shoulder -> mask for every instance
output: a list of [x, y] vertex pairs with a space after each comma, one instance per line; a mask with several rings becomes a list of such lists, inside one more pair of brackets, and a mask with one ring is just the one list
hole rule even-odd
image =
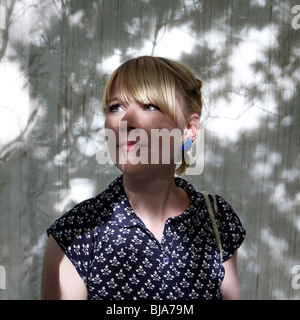
[[244, 241], [246, 235], [246, 231], [238, 215], [231, 205], [222, 197], [216, 194], [215, 198], [217, 203], [217, 211], [215, 214], [222, 244], [223, 252], [223, 262], [229, 259], [234, 254]]
[[105, 227], [110, 220], [114, 211], [116, 205], [122, 196], [121, 180], [120, 177], [114, 181], [102, 192], [96, 196], [81, 202], [73, 207], [73, 208], [57, 219], [47, 231], [49, 237], [51, 235], [54, 240], [66, 256], [74, 266], [86, 285], [89, 273], [89, 268], [93, 257], [95, 240]]
[[210, 205], [213, 211], [213, 216], [215, 220], [220, 237], [223, 251], [223, 261], [225, 261], [231, 257], [241, 245], [245, 238], [246, 232], [238, 215], [231, 205], [220, 195], [214, 195], [211, 193], [201, 192], [195, 189], [193, 185], [181, 178], [176, 178], [176, 184], [185, 190], [189, 196], [191, 201], [191, 206], [202, 220], [203, 225], [206, 225], [207, 229], [211, 227], [211, 219], [209, 213], [208, 206]]
[[217, 209], [215, 213], [216, 217], [220, 222], [220, 228], [222, 228], [222, 224], [226, 224], [227, 223], [232, 226], [232, 228], [236, 227], [244, 231], [244, 229], [242, 225], [242, 223], [238, 215], [232, 206], [232, 205], [227, 202], [222, 196], [216, 195], [214, 197], [216, 200]]
[[101, 228], [110, 218], [114, 209], [114, 205], [118, 200], [120, 185], [120, 179], [117, 178], [102, 192], [96, 196], [85, 200], [79, 203], [56, 220], [47, 231], [49, 237], [50, 233], [64, 251], [66, 250], [75, 237], [82, 238], [84, 235], [90, 238], [92, 233], [97, 229]]

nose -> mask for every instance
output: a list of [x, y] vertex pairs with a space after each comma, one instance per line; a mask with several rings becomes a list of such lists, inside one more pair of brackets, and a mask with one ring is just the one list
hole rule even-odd
[[129, 105], [120, 121], [119, 127], [120, 125], [120, 130], [126, 130], [127, 132], [135, 129], [139, 127], [138, 122], [139, 124], [137, 112], [134, 107], [130, 106]]

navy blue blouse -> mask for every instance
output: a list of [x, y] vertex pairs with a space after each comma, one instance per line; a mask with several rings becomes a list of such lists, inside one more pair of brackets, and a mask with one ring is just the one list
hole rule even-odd
[[[180, 215], [174, 218], [167, 218], [161, 243], [152, 234], [133, 210], [126, 196], [121, 175], [111, 183], [107, 189], [95, 197], [80, 203], [60, 218], [47, 230], [54, 238], [78, 271], [88, 289], [88, 299], [112, 299], [120, 300], [145, 299], [149, 300], [158, 299], [223, 299], [219, 288], [224, 277], [224, 269], [221, 262], [220, 255], [205, 202], [202, 194], [194, 189], [192, 185], [180, 178], [175, 178], [176, 185], [184, 189], [190, 199], [190, 207]], [[221, 239], [223, 250], [223, 262], [232, 256], [244, 240], [245, 231], [238, 217], [229, 204], [221, 196], [216, 196], [218, 204], [218, 211], [215, 215]]]

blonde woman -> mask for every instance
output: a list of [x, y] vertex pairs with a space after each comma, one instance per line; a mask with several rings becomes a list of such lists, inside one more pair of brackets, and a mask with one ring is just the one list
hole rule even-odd
[[[187, 66], [164, 58], [145, 56], [124, 62], [111, 76], [104, 93], [103, 100], [106, 130], [116, 138], [108, 141], [108, 148], [116, 166], [122, 173], [100, 194], [77, 205], [54, 223], [48, 230], [49, 238], [45, 252], [41, 292], [42, 299], [145, 299], [149, 300], [156, 299], [240, 299], [240, 294], [237, 269], [237, 250], [245, 238], [245, 230], [233, 209], [222, 197], [216, 196], [217, 209], [214, 216], [222, 246], [221, 253], [203, 194], [194, 189], [192, 185], [183, 179], [175, 176], [184, 172], [188, 165], [184, 157], [198, 135], [202, 108], [201, 81], [197, 79]], [[176, 132], [167, 143], [152, 133], [163, 132]], [[143, 161], [135, 161], [143, 153]], [[213, 207], [213, 197], [210, 198]], [[178, 159], [181, 164], [178, 168]]]

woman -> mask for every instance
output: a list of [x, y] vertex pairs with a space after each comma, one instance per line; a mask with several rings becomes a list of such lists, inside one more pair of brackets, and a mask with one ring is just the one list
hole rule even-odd
[[[108, 143], [109, 151], [122, 174], [104, 191], [97, 196], [79, 204], [56, 221], [48, 231], [49, 238], [45, 253], [43, 269], [41, 294], [43, 299], [205, 299], [240, 299], [240, 294], [237, 270], [237, 250], [243, 241], [245, 232], [236, 214], [223, 198], [216, 196], [218, 208], [215, 214], [222, 246], [221, 256], [203, 195], [185, 180], [174, 176], [175, 172], [180, 175], [187, 167], [185, 155], [198, 134], [202, 106], [201, 83], [185, 65], [163, 58], [145, 56], [125, 62], [112, 75], [104, 92], [103, 103], [106, 118], [105, 129], [115, 135], [115, 143]], [[155, 140], [152, 134], [163, 131], [181, 133], [173, 136], [167, 142], [162, 139]], [[135, 161], [143, 152], [145, 161]], [[163, 161], [167, 152], [169, 161]], [[178, 159], [182, 164], [177, 169]]]

